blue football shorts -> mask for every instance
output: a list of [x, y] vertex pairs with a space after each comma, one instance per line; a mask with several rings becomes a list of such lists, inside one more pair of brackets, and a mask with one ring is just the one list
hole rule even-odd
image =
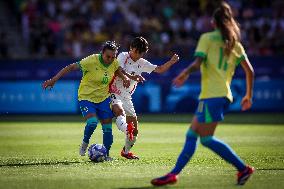
[[221, 121], [224, 119], [224, 114], [227, 111], [230, 104], [230, 101], [225, 97], [220, 97], [216, 98], [212, 98], [200, 99], [199, 102], [195, 115], [197, 116], [198, 122], [203, 123], [209, 123]]
[[92, 113], [92, 114], [96, 114], [99, 119], [104, 119], [113, 118], [114, 116], [114, 115], [112, 111], [110, 106], [112, 105], [110, 104], [111, 100], [110, 97], [109, 97], [103, 101], [99, 103], [95, 103], [85, 100], [83, 100], [79, 101], [80, 111], [81, 109], [82, 114], [84, 117], [89, 114]]

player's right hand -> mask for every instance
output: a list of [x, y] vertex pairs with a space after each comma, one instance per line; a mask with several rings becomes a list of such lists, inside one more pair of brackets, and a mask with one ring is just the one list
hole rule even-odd
[[252, 104], [252, 99], [246, 95], [247, 96], [244, 96], [241, 102], [242, 111], [245, 111], [251, 108]]
[[134, 75], [132, 78], [132, 80], [143, 83], [145, 80], [145, 78], [143, 76], [139, 75]]
[[123, 80], [123, 85], [126, 89], [127, 88], [130, 86], [130, 78], [129, 80], [126, 76]]
[[176, 54], [175, 54], [171, 57], [170, 61], [174, 62], [172, 63], [177, 63], [179, 60], [179, 56]]
[[189, 74], [188, 74], [186, 69], [184, 70], [175, 78], [174, 79], [172, 82], [175, 87], [181, 87], [188, 78], [189, 76]]
[[45, 89], [49, 89], [47, 88], [52, 89], [55, 83], [55, 81], [51, 79], [47, 80], [42, 83], [42, 88]]

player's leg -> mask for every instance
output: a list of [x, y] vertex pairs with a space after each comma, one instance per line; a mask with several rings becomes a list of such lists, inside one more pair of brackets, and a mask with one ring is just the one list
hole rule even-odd
[[253, 171], [253, 168], [246, 166], [244, 162], [240, 158], [232, 149], [229, 145], [213, 136], [219, 121], [223, 121], [223, 114], [225, 110], [228, 106], [228, 101], [224, 98], [215, 98], [213, 99], [209, 99], [204, 101], [205, 118], [197, 116], [198, 118], [198, 122], [203, 122], [198, 124], [196, 128], [193, 128], [197, 131], [201, 138], [200, 139], [201, 143], [206, 147], [210, 149], [220, 156], [229, 163], [235, 166], [238, 171], [239, 171], [240, 175], [238, 179], [238, 184], [244, 184]]
[[109, 156], [109, 152], [111, 148], [112, 143], [113, 143], [112, 124], [112, 119], [114, 116], [112, 111], [110, 107], [110, 98], [108, 98], [102, 102], [97, 104], [97, 112], [98, 118], [99, 118], [102, 125], [103, 137], [103, 145], [106, 147], [107, 151], [107, 156]]
[[122, 156], [128, 159], [139, 159], [139, 157], [133, 154], [130, 150], [134, 145], [137, 139], [138, 135], [138, 123], [137, 118], [133, 104], [131, 100], [125, 101], [127, 100], [123, 101], [123, 105], [125, 112], [127, 116], [128, 130], [132, 130], [133, 132], [133, 137], [132, 141], [129, 137], [126, 137], [125, 142], [125, 144], [121, 152], [121, 156]]
[[86, 152], [91, 136], [96, 128], [98, 123], [98, 121], [95, 108], [94, 105], [94, 103], [87, 101], [83, 100], [85, 101], [80, 101], [79, 104], [82, 114], [86, 121], [86, 125], [84, 129], [84, 135], [82, 143], [80, 146], [79, 150], [79, 154], [82, 156], [84, 156]]
[[245, 183], [253, 172], [254, 172], [254, 168], [249, 166], [244, 163], [241, 159], [233, 150], [229, 145], [215, 137], [213, 133], [210, 134], [210, 129], [212, 128], [212, 124], [216, 124], [217, 126], [217, 123], [212, 123], [210, 124], [202, 124], [199, 129], [199, 133], [201, 137], [200, 142], [206, 147], [210, 149], [220, 156], [226, 161], [234, 166], [235, 166], [238, 171], [238, 173], [237, 184], [241, 185], [245, 184]]
[[[177, 180], [177, 176], [186, 165], [191, 158], [195, 151], [197, 144], [196, 146], [197, 139], [200, 134], [199, 129], [201, 125], [200, 121], [197, 120], [199, 119], [203, 121], [208, 119], [207, 118], [207, 109], [207, 105], [204, 105], [204, 101], [202, 99], [199, 103], [197, 110], [194, 117], [192, 121], [191, 127], [187, 133], [184, 147], [180, 155], [179, 156], [175, 166], [173, 170], [169, 173], [162, 177], [157, 178], [152, 180], [151, 183], [158, 186], [163, 185], [175, 183]], [[209, 127], [203, 131], [204, 133], [213, 135], [217, 124], [213, 123], [215, 124], [210, 124], [210, 127]]]
[[186, 134], [186, 138], [185, 143], [183, 149], [178, 158], [174, 168], [173, 167], [172, 171], [164, 176], [156, 178], [151, 181], [152, 184], [156, 186], [160, 186], [168, 184], [172, 184], [176, 183], [178, 179], [178, 175], [190, 160], [192, 157], [195, 151], [197, 146], [197, 142], [198, 136], [197, 132], [192, 129], [197, 127], [196, 124], [198, 124], [196, 117], [194, 117], [190, 127]]
[[136, 141], [138, 136], [137, 121], [137, 117], [131, 116], [127, 116], [128, 123], [128, 127], [129, 131], [131, 128], [133, 131], [133, 139], [131, 140], [127, 137], [126, 136], [125, 143], [125, 144], [121, 152], [121, 156], [126, 158], [129, 159], [139, 159], [139, 157], [132, 153], [130, 150], [134, 145]]
[[101, 119], [100, 122], [101, 120], [103, 135], [103, 143], [107, 150], [107, 156], [109, 156], [109, 152], [111, 148], [111, 146], [113, 142], [112, 125], [112, 119]]
[[126, 118], [125, 112], [123, 108], [123, 102], [120, 97], [121, 96], [112, 93], [111, 96], [111, 98], [112, 110], [116, 118], [116, 124], [119, 130], [126, 134], [129, 139], [132, 140], [133, 138], [133, 134], [132, 130], [128, 130]]

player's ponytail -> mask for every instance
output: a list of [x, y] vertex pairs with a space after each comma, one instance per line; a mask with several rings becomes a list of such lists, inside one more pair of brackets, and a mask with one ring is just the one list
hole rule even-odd
[[224, 51], [226, 55], [229, 55], [234, 47], [235, 43], [239, 41], [240, 41], [240, 31], [238, 23], [234, 20], [232, 12], [230, 5], [225, 2], [222, 2], [220, 6], [214, 11], [213, 16], [214, 19], [217, 27], [220, 31], [222, 35], [224, 42]]

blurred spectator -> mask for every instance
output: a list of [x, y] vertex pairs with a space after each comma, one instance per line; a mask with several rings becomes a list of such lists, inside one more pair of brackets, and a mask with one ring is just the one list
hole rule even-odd
[[[134, 0], [64, 0], [60, 1], [52, 0], [21, 0], [20, 10], [22, 26], [22, 33], [24, 40], [28, 44], [30, 55], [47, 56], [55, 57], [64, 56], [83, 57], [99, 49], [99, 45], [102, 41], [109, 40], [115, 40], [120, 43], [122, 49], [127, 49], [129, 40], [134, 36], [143, 35], [150, 43], [151, 53], [146, 56], [171, 56], [171, 51], [178, 51], [182, 57], [188, 57], [201, 33], [212, 30], [210, 23], [212, 12], [216, 3], [221, 0], [214, 1], [206, 0], [179, 0], [178, 2], [169, 0], [139, 0], [139, 4]], [[267, 0], [228, 0], [232, 7], [235, 15], [242, 27], [242, 35], [243, 42], [249, 55], [284, 55], [284, 11], [284, 1], [280, 0], [269, 1]], [[18, 6], [19, 0], [14, 0], [15, 6]]]

